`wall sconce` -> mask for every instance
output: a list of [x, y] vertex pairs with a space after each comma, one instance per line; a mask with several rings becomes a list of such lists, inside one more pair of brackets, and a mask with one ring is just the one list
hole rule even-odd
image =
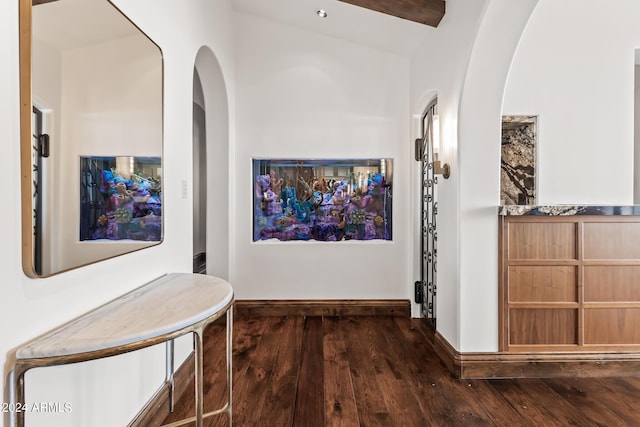
[[129, 180], [134, 172], [135, 159], [131, 156], [116, 156], [116, 171], [125, 179]]
[[442, 175], [445, 180], [449, 178], [451, 170], [449, 163], [442, 163], [439, 159], [440, 144], [439, 125], [439, 115], [433, 115], [430, 120], [430, 124], [425, 134], [424, 138], [419, 138], [415, 140], [415, 158], [418, 162], [424, 160], [425, 151], [428, 149], [428, 143], [431, 143], [433, 169], [435, 174]]
[[448, 179], [450, 175], [450, 165], [447, 163], [442, 164], [439, 159], [440, 143], [440, 132], [439, 115], [435, 114], [432, 117], [432, 140], [433, 158], [433, 162], [434, 174], [438, 174], [443, 176], [443, 178]]

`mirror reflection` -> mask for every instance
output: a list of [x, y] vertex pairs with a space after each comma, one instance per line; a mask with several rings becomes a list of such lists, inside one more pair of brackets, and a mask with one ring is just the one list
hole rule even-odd
[[80, 161], [81, 176], [80, 189], [80, 241], [109, 240], [161, 241], [162, 200], [160, 157], [106, 156], [81, 156]]
[[162, 54], [158, 47], [107, 0], [22, 0], [21, 5], [21, 98], [23, 191], [23, 269], [28, 276], [42, 277], [157, 244], [162, 240], [162, 207], [161, 174], [162, 136]]

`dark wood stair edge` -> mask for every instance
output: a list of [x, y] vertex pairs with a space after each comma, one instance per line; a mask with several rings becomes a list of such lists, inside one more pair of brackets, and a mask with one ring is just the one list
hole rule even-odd
[[239, 316], [267, 317], [272, 316], [388, 316], [411, 317], [411, 300], [246, 300], [236, 299], [235, 304], [235, 314]]
[[[129, 424], [128, 427], [134, 427], [157, 426], [161, 425], [170, 412], [169, 390], [170, 386], [166, 380], [154, 395], [145, 405]], [[174, 402], [177, 402], [187, 389], [192, 382], [195, 374], [195, 366], [194, 362], [195, 354], [192, 350], [190, 354], [174, 373]]]
[[476, 353], [462, 353], [458, 351], [441, 335], [436, 331], [433, 335], [433, 346], [436, 353], [455, 378], [464, 379], [496, 379], [519, 378], [594, 378], [636, 376], [640, 375], [640, 352], [630, 351], [590, 352], [572, 352], [518, 353], [514, 352]]

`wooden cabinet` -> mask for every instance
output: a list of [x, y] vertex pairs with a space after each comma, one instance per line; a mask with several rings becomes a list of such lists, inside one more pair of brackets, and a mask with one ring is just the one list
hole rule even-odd
[[524, 215], [520, 216], [500, 216], [499, 257], [500, 279], [499, 289], [500, 307], [500, 351], [544, 352], [549, 351], [573, 351], [640, 350], [640, 216], [544, 216]]

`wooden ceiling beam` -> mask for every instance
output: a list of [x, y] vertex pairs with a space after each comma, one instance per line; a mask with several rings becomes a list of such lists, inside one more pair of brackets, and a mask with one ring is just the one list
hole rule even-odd
[[338, 0], [340, 1], [379, 12], [434, 27], [437, 27], [444, 16], [445, 12], [445, 0]]

